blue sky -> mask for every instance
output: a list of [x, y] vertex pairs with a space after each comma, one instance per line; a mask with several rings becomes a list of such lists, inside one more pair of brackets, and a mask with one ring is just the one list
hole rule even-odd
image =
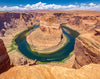
[[16, 6], [21, 5], [34, 4], [38, 3], [39, 2], [50, 4], [64, 5], [73, 4], [79, 3], [77, 4], [84, 3], [96, 3], [94, 4], [100, 3], [100, 0], [0, 0], [0, 5], [3, 6], [8, 5], [6, 6], [11, 6], [18, 5]]
[[100, 12], [99, 7], [100, 9], [100, 0], [40, 0], [42, 1], [38, 0], [0, 0], [0, 11], [5, 11], [20, 10], [99, 10]]

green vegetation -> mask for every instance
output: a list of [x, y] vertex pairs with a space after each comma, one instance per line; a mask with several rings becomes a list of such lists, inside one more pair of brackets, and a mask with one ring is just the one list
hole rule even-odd
[[16, 43], [14, 40], [13, 38], [12, 43], [9, 48], [11, 49], [8, 51], [8, 53], [12, 51], [17, 49], [18, 47], [15, 45]]
[[[25, 39], [29, 32], [33, 30], [34, 28], [34, 26], [31, 26], [33, 27], [29, 27], [27, 30], [20, 32], [22, 33], [17, 34], [12, 41], [12, 44], [9, 46], [10, 50], [9, 49], [8, 53], [14, 50], [20, 51], [18, 49], [18, 47], [16, 43], [19, 43]], [[18, 41], [18, 39], [19, 39], [19, 40]]]

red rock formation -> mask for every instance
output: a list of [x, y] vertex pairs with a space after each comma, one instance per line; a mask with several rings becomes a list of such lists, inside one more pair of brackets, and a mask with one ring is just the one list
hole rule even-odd
[[0, 38], [0, 72], [1, 74], [4, 70], [5, 71], [10, 68], [10, 60], [5, 47], [3, 42]]

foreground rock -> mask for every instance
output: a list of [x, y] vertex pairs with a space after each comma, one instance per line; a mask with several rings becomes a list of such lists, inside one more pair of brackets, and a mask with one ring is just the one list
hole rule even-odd
[[10, 68], [10, 60], [5, 47], [3, 42], [0, 38], [0, 72], [1, 74], [4, 70], [5, 71]]
[[24, 79], [22, 78], [27, 79], [100, 79], [100, 65], [96, 64], [89, 64], [91, 65], [87, 65], [81, 68], [76, 70], [74, 69], [69, 69], [64, 67], [56, 66], [39, 65], [33, 66], [20, 66], [14, 67], [7, 71], [8, 72], [3, 73], [0, 75], [0, 79]]
[[62, 31], [60, 27], [60, 24], [57, 23], [57, 21], [56, 17], [52, 14], [48, 14], [44, 16], [43, 16], [40, 21], [40, 25], [39, 28], [32, 32], [27, 38], [27, 42], [31, 45], [35, 47], [35, 48], [40, 50], [41, 48], [41, 50], [44, 49], [49, 48], [55, 46], [59, 44], [62, 38]]
[[87, 64], [92, 63], [100, 64], [100, 29], [96, 29], [95, 31], [97, 32], [83, 34], [78, 37], [75, 42], [75, 53], [74, 51], [75, 55], [75, 61], [73, 67], [75, 68], [79, 68]]
[[36, 62], [32, 60], [30, 60], [24, 56], [20, 53], [15, 50], [10, 53], [8, 53], [9, 55], [11, 65], [12, 64], [15, 66], [28, 65], [36, 65]]

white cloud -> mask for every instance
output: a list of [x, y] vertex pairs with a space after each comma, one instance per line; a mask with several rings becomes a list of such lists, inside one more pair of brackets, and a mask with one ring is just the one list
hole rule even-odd
[[21, 6], [22, 6], [22, 4], [18, 5]]
[[95, 6], [97, 5], [93, 3], [89, 3], [90, 6]]
[[77, 6], [73, 5], [68, 5], [68, 8], [75, 8]]
[[64, 5], [48, 4], [40, 2], [38, 2], [38, 3], [30, 5], [31, 4], [28, 4], [24, 6], [23, 5], [15, 6], [7, 7], [9, 6], [0, 7], [0, 11], [7, 11], [20, 10], [99, 10], [100, 12], [99, 6], [100, 8], [100, 4], [89, 3], [89, 4], [84, 3], [78, 4]]

